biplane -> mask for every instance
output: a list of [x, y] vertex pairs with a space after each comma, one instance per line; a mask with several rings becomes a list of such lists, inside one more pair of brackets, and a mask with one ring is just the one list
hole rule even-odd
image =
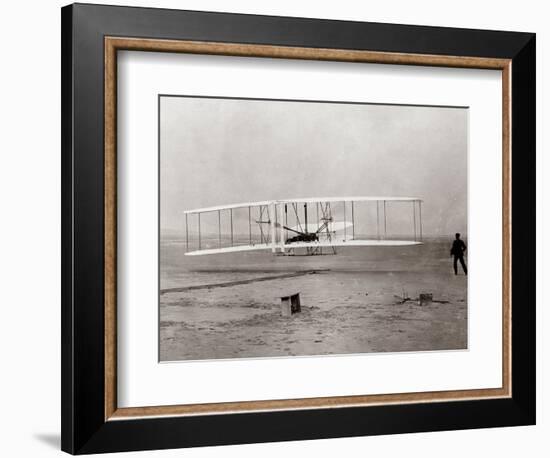
[[[340, 197], [306, 198], [252, 202], [208, 207], [184, 211], [186, 255], [194, 256], [262, 250], [281, 255], [292, 255], [303, 254], [308, 255], [337, 254], [337, 247], [350, 246], [360, 247], [375, 246], [403, 246], [418, 245], [422, 243], [422, 200], [415, 197]], [[388, 207], [397, 203], [405, 204], [410, 212], [410, 227], [406, 236], [395, 237], [388, 234]], [[361, 218], [371, 220], [371, 234], [358, 231], [358, 206], [369, 204], [371, 208], [368, 212], [361, 211]], [[402, 220], [405, 209], [400, 207], [399, 212]], [[209, 221], [206, 231], [204, 222], [208, 217]], [[238, 223], [240, 230], [235, 230]]]

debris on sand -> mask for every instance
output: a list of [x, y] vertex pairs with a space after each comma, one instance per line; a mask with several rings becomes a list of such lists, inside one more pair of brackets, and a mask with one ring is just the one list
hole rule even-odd
[[413, 298], [406, 296], [393, 295], [397, 299], [396, 304], [404, 304], [408, 302], [414, 302], [418, 304], [416, 305], [424, 306], [428, 305], [432, 303], [443, 304], [447, 304], [451, 302], [448, 300], [442, 300], [433, 299], [433, 293], [420, 293], [418, 297]]
[[404, 296], [403, 297], [398, 295], [394, 295], [394, 296], [397, 300], [396, 304], [403, 304], [409, 301], [413, 301], [412, 300], [410, 297]]
[[433, 301], [433, 294], [431, 293], [420, 293], [419, 295], [418, 304], [421, 306], [423, 306], [431, 304]]
[[447, 304], [451, 302], [448, 300], [432, 300], [432, 303]]

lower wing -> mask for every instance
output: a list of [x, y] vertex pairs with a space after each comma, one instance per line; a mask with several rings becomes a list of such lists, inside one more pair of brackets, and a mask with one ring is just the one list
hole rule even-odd
[[422, 242], [402, 240], [350, 240], [346, 241], [340, 240], [335, 240], [331, 242], [327, 241], [313, 242], [300, 242], [285, 244], [266, 244], [244, 245], [211, 249], [198, 250], [185, 253], [185, 255], [190, 256], [208, 255], [251, 251], [272, 250], [288, 249], [303, 248], [337, 247], [350, 246], [372, 246], [389, 247], [421, 245]]

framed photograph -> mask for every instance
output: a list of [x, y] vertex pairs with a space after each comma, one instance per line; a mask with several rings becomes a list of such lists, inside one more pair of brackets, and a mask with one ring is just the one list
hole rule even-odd
[[76, 4], [62, 8], [62, 449], [77, 454], [535, 424], [535, 34], [524, 33]]

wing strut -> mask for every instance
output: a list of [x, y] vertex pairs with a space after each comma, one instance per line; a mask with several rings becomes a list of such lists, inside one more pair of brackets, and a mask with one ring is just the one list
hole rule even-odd
[[[343, 201], [344, 209], [344, 223], [347, 220], [346, 215], [346, 203], [347, 202]], [[345, 223], [344, 226], [344, 242], [347, 238], [347, 231]]]
[[252, 237], [251, 220], [251, 208], [252, 207], [248, 206], [248, 214], [249, 232], [249, 244], [252, 245]]
[[275, 204], [273, 203], [269, 205], [271, 206], [269, 219], [270, 221], [271, 238], [272, 252], [276, 252], [276, 248], [275, 243], [276, 243], [275, 236], [275, 219], [276, 215], [275, 208]]
[[383, 203], [384, 217], [384, 239], [388, 238], [387, 237], [387, 226], [386, 209], [386, 202], [384, 199]]
[[218, 220], [219, 244], [220, 249], [221, 247], [222, 242], [221, 231], [221, 210], [218, 210]]
[[230, 221], [231, 239], [231, 246], [233, 246], [234, 245], [233, 240], [233, 209], [230, 209]]
[[280, 228], [279, 235], [280, 249], [281, 253], [285, 253], [285, 247], [284, 249], [285, 239], [285, 227], [283, 224], [284, 219], [286, 215], [285, 216], [283, 215], [283, 211], [285, 211], [285, 215], [286, 213], [286, 204], [284, 204], [284, 209], [283, 208], [283, 204], [279, 204], [279, 212]]
[[185, 214], [185, 220], [186, 238], [186, 251], [189, 251], [189, 247], [188, 232], [188, 214]]
[[201, 217], [200, 219], [201, 214], [199, 212], [198, 217], [198, 233], [199, 251], [201, 248]]
[[377, 237], [379, 241], [380, 239], [380, 232], [379, 215], [379, 201], [376, 201], [376, 208], [377, 226]]
[[414, 237], [415, 242], [417, 238], [417, 234], [416, 217], [416, 202], [412, 201], [413, 207], [413, 215]]
[[[285, 226], [289, 227], [288, 226], [288, 212], [287, 205], [285, 202], [284, 206], [285, 218]], [[284, 241], [288, 236], [288, 230], [285, 234]]]
[[317, 202], [316, 205], [316, 209], [317, 219], [318, 227], [317, 232], [321, 231], [320, 230], [321, 225], [319, 217], [319, 202]]
[[351, 202], [351, 206], [352, 224], [352, 238], [355, 239], [355, 230], [354, 213], [354, 201]]
[[419, 200], [419, 211], [420, 229], [420, 240], [422, 241], [423, 236], [422, 233], [422, 210], [421, 212], [422, 206], [422, 201]]

